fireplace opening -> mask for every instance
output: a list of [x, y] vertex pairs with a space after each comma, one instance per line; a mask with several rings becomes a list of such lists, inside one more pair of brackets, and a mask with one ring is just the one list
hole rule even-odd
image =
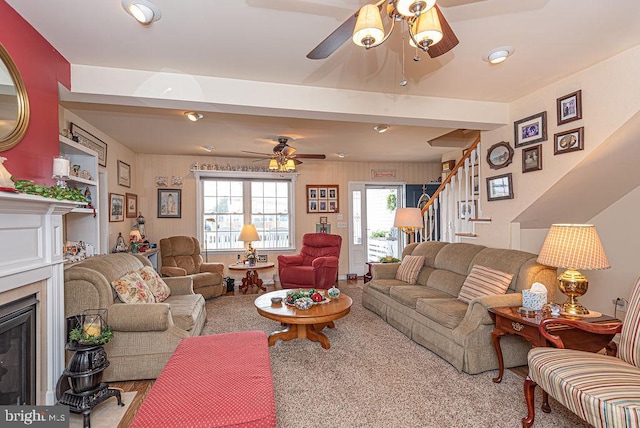
[[31, 296], [0, 306], [0, 405], [36, 405], [36, 306], [38, 302], [35, 296]]

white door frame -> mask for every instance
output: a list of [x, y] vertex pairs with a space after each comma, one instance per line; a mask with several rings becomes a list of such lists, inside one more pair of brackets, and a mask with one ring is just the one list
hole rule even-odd
[[[349, 273], [354, 273], [361, 277], [367, 271], [366, 267], [368, 242], [366, 201], [366, 187], [400, 187], [401, 189], [398, 196], [397, 207], [404, 207], [405, 204], [406, 182], [368, 182], [350, 181], [348, 184], [348, 210], [349, 216], [348, 221], [349, 226], [348, 230], [349, 236], [348, 242], [349, 248]], [[360, 208], [361, 217], [360, 226], [360, 231], [355, 231], [354, 217], [353, 192], [360, 191], [362, 196], [360, 200], [361, 205]], [[361, 239], [360, 243], [356, 243], [354, 237], [359, 232]], [[401, 235], [399, 233], [399, 240]]]

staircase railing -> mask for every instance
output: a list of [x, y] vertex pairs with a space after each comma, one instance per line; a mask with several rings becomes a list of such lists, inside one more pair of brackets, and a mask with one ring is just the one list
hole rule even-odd
[[476, 236], [476, 226], [478, 222], [491, 220], [482, 217], [482, 189], [480, 185], [482, 181], [479, 157], [481, 145], [479, 136], [463, 153], [462, 158], [458, 161], [439, 187], [422, 209], [425, 226], [423, 236], [423, 240], [431, 240], [451, 242], [458, 242], [463, 238], [471, 238]]

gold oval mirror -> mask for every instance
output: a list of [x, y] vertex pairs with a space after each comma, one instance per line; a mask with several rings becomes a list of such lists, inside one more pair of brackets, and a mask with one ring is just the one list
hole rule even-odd
[[0, 89], [0, 152], [10, 149], [14, 146], [22, 139], [26, 132], [29, 122], [29, 104], [26, 89], [19, 72], [15, 64], [2, 44], [0, 44]]

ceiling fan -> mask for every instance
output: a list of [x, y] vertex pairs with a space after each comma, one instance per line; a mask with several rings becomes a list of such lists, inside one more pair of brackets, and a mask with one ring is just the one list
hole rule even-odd
[[[419, 48], [428, 53], [432, 59], [448, 52], [460, 42], [442, 13], [435, 0], [380, 0], [373, 4], [367, 4], [358, 10], [311, 51], [306, 56], [310, 59], [325, 59], [351, 38], [355, 44], [369, 49], [378, 46], [386, 41], [393, 30], [396, 22], [406, 21], [408, 25], [410, 46]], [[391, 19], [391, 26], [386, 35], [382, 23], [381, 11]]]
[[288, 143], [291, 139], [286, 136], [279, 136], [274, 139], [278, 142], [273, 149], [273, 154], [269, 154], [250, 151], [241, 151], [245, 153], [256, 154], [264, 156], [266, 157], [262, 159], [270, 159], [269, 169], [284, 171], [291, 171], [295, 170], [295, 166], [302, 163], [299, 159], [325, 159], [327, 155], [321, 154], [296, 154], [296, 149], [288, 145]]

